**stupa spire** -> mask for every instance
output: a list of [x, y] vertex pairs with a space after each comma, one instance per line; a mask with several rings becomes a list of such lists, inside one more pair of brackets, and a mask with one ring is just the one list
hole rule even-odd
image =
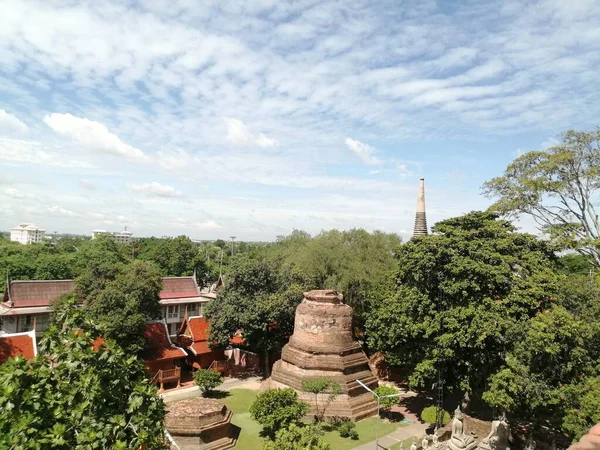
[[425, 197], [424, 178], [421, 178], [420, 181], [419, 191], [417, 201], [416, 213], [414, 229], [413, 236], [420, 236], [428, 234], [427, 225], [425, 205]]

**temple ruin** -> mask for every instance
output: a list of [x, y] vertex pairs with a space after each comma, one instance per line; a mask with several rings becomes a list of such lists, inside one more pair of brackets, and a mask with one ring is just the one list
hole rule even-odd
[[233, 448], [236, 444], [240, 429], [231, 424], [232, 412], [216, 400], [199, 397], [175, 402], [167, 405], [167, 414], [165, 420], [165, 426], [176, 444], [172, 449], [187, 450], [221, 450]]
[[[352, 325], [353, 319], [353, 309], [342, 302], [342, 295], [332, 290], [316, 290], [305, 293], [303, 300], [296, 310], [294, 331], [288, 343], [283, 347], [281, 359], [274, 364], [271, 377], [265, 385], [267, 389], [292, 387], [297, 391], [301, 399], [314, 406], [314, 395], [303, 392], [302, 384], [305, 379], [326, 378], [340, 385], [341, 393], [327, 406], [325, 417], [345, 417], [355, 421], [377, 414], [377, 404], [372, 395], [355, 380], [359, 380], [373, 390], [379, 385], [377, 379], [369, 368], [368, 360], [359, 343], [353, 339]], [[321, 401], [325, 402], [329, 394], [323, 394]]]

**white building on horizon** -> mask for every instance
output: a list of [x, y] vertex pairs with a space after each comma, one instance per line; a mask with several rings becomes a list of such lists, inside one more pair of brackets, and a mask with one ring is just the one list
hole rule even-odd
[[31, 223], [23, 223], [18, 226], [11, 229], [10, 232], [10, 240], [16, 242], [23, 244], [38, 243], [42, 242], [45, 236], [46, 230], [36, 226]]
[[127, 229], [119, 232], [110, 232], [106, 230], [98, 229], [94, 229], [92, 232], [92, 239], [96, 239], [99, 235], [108, 235], [112, 237], [118, 244], [123, 244], [127, 245], [131, 242], [132, 234], [131, 232], [127, 231]]

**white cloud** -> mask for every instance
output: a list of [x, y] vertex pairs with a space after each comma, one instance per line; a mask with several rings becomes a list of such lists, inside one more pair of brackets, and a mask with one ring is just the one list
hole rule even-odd
[[348, 137], [345, 141], [346, 146], [356, 154], [360, 158], [362, 162], [368, 165], [378, 165], [382, 163], [382, 160], [375, 156], [376, 150], [375, 148], [365, 143], [352, 139]]
[[87, 190], [96, 190], [97, 188], [97, 186], [93, 183], [86, 179], [80, 179], [77, 184], [81, 187]]
[[216, 222], [217, 221], [211, 220], [207, 220], [207, 221], [196, 223], [195, 226], [196, 228], [204, 230], [209, 229], [218, 229], [223, 227]]
[[93, 164], [71, 158], [71, 155], [64, 153], [59, 153], [58, 151], [44, 147], [41, 143], [30, 141], [5, 138], [0, 138], [0, 160], [8, 161], [12, 163], [26, 166], [31, 164], [38, 165], [53, 166], [76, 169], [91, 169], [95, 167]]
[[15, 116], [9, 113], [3, 109], [0, 109], [0, 132], [12, 133], [25, 134], [28, 130], [27, 125]]
[[413, 173], [410, 169], [409, 171], [407, 164], [399, 163], [398, 165], [397, 163], [396, 169], [397, 173], [401, 176], [409, 176], [413, 175]]
[[157, 182], [152, 182], [150, 183], [135, 184], [130, 186], [133, 191], [142, 193], [150, 197], [178, 198], [184, 197], [184, 194], [173, 187], [168, 185], [164, 185]]
[[223, 119], [227, 125], [227, 139], [234, 145], [242, 147], [249, 147], [272, 148], [279, 146], [279, 142], [275, 139], [270, 138], [261, 133], [254, 134], [250, 132], [244, 123], [240, 119], [224, 117]]
[[59, 135], [67, 136], [91, 150], [119, 156], [132, 161], [144, 161], [149, 158], [140, 150], [123, 142], [116, 134], [112, 133], [101, 123], [84, 118], [81, 118], [68, 114], [53, 113], [44, 117], [43, 121]]
[[14, 188], [6, 188], [3, 193], [10, 197], [16, 199], [22, 199], [31, 198], [35, 197], [33, 195], [19, 190]]
[[553, 137], [549, 137], [541, 143], [541, 148], [545, 150], [551, 147], [560, 145], [561, 142], [557, 139]]

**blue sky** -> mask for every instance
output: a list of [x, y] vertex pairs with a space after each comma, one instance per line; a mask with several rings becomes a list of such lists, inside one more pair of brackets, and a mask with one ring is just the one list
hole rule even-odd
[[428, 223], [489, 206], [490, 201], [479, 194], [482, 182], [500, 174], [518, 153], [555, 144], [557, 135], [567, 129], [591, 129], [599, 125], [600, 6], [595, 0], [549, 1], [274, 1], [154, 1], [3, 0], [0, 21], [0, 228], [7, 230], [20, 222], [32, 221], [50, 231], [88, 233], [95, 228], [118, 230], [126, 226], [136, 235], [186, 235], [204, 240], [235, 235], [244, 240], [270, 240], [295, 228], [315, 233], [322, 229], [362, 227], [400, 233], [405, 239], [411, 235], [419, 177], [426, 177]]

